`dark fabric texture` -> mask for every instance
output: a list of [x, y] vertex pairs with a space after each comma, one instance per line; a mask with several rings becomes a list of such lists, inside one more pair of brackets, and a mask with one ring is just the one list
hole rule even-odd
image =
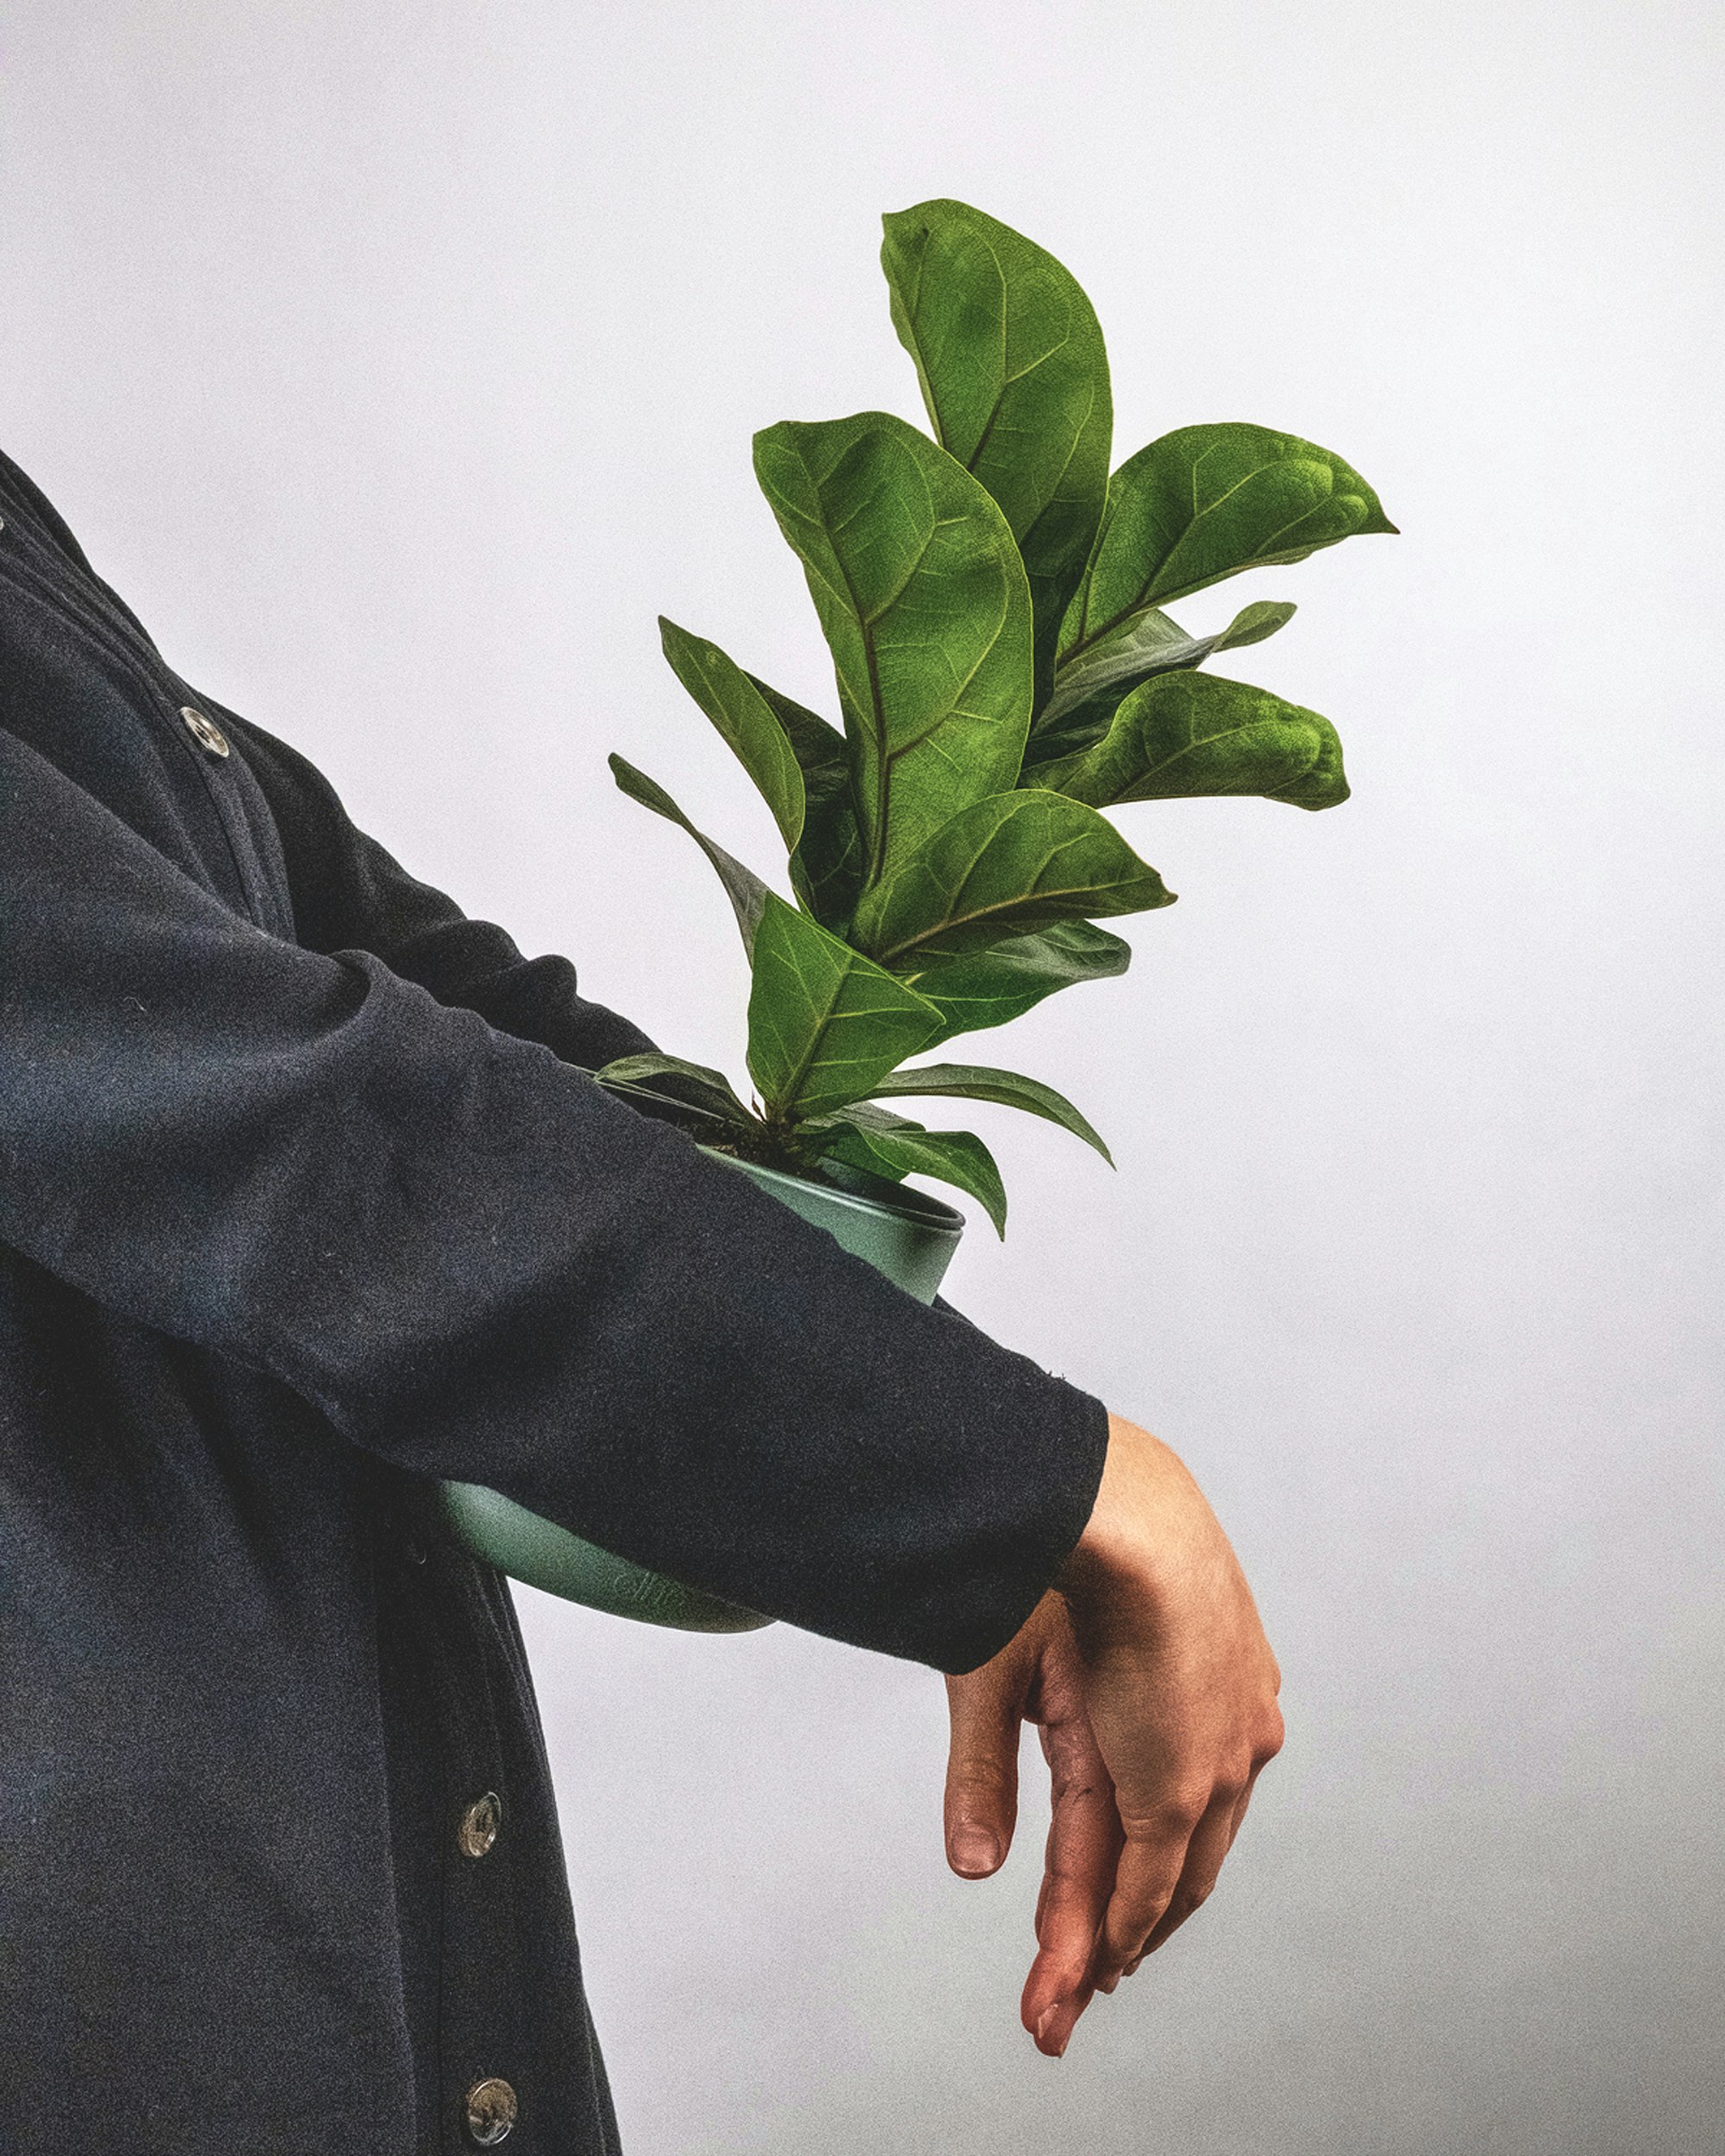
[[[1107, 1444], [1101, 1406], [942, 1309], [924, 1309], [671, 1129], [620, 1106], [578, 1069], [649, 1044], [628, 1021], [582, 999], [566, 959], [525, 959], [500, 928], [468, 919], [357, 830], [304, 759], [177, 678], [28, 479], [0, 458], [0, 1767], [11, 1827], [0, 1881], [0, 2151], [164, 2156], [193, 2147], [279, 2156], [340, 2145], [386, 2156], [461, 2150], [463, 2092], [487, 2075], [516, 2087], [519, 2156], [594, 2156], [617, 2141], [584, 1995], [544, 1751], [506, 1583], [440, 1537], [433, 1477], [485, 1482], [620, 1553], [816, 1632], [952, 1670], [975, 1665], [1011, 1637], [1083, 1526]], [[455, 1840], [463, 1806], [486, 1791], [501, 1799], [497, 1845], [476, 1858]], [[219, 727], [230, 755], [199, 744], [185, 706]]]

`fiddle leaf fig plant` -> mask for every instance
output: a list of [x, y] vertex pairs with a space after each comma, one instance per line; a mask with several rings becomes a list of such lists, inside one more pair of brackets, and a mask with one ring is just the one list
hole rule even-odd
[[1214, 635], [1189, 634], [1165, 607], [1245, 570], [1294, 563], [1350, 536], [1395, 531], [1371, 486], [1338, 456], [1296, 436], [1238, 422], [1184, 428], [1151, 442], [1111, 472], [1112, 398], [1103, 335], [1087, 297], [1063, 265], [1016, 231], [963, 203], [939, 199], [886, 216], [882, 254], [894, 326], [916, 367], [931, 432], [883, 412], [768, 427], [755, 440], [755, 473], [785, 538], [800, 560], [836, 673], [837, 725], [775, 690], [706, 639], [662, 620], [665, 657], [761, 793], [784, 848], [790, 900], [693, 824], [662, 787], [614, 754], [610, 765], [624, 793], [689, 833], [716, 869], [734, 911], [751, 968], [747, 1054], [751, 1102], [720, 1073], [667, 1055], [628, 1056], [599, 1074], [609, 1087], [669, 1103], [706, 1143], [749, 1161], [819, 1177], [932, 1175], [971, 1194], [1004, 1233], [1006, 1197], [993, 1156], [973, 1133], [928, 1128], [886, 1102], [954, 1097], [1018, 1106], [1108, 1152], [1079, 1109], [1043, 1081], [986, 1065], [913, 1062], [959, 1034], [1004, 1025], [1058, 989], [1125, 972], [1131, 950], [1103, 921], [1170, 905], [1174, 896], [1104, 812], [1137, 801], [1246, 793], [1316, 811], [1348, 798], [1340, 745], [1327, 719], [1261, 688], [1197, 670], [1214, 655], [1264, 642], [1292, 617], [1291, 603], [1256, 601]]

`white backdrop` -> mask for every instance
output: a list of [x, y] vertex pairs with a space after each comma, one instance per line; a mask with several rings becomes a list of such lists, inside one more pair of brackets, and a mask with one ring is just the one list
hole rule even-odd
[[1402, 528], [1178, 609], [1201, 629], [1251, 595], [1298, 599], [1294, 626], [1230, 668], [1331, 714], [1348, 744], [1354, 801], [1320, 818], [1257, 802], [1138, 807], [1122, 821], [1182, 901], [1132, 925], [1132, 974], [1056, 1000], [1000, 1039], [999, 1058], [1069, 1087], [1116, 1146], [1118, 1175], [1048, 1127], [986, 1110], [1015, 1202], [1008, 1244], [972, 1232], [953, 1292], [979, 1320], [1154, 1427], [1187, 1453], [1238, 1539], [1286, 1667], [1289, 1735], [1214, 1904], [1047, 2063], [1016, 2028], [1041, 1816], [999, 1882], [961, 1886], [940, 1864], [938, 1680], [782, 1629], [736, 1642], [665, 1638], [522, 1595], [555, 1758], [593, 1990], [632, 2156], [1008, 2156], [1079, 2146], [1105, 2156], [1715, 2156], [1721, 2147], [1719, 1220], [1719, 16], [1684, 0], [1153, 4], [812, 4], [11, 0], [0, 20], [0, 440], [43, 484], [185, 674], [304, 748], [408, 865], [548, 949], [678, 1050], [739, 1070], [743, 967], [721, 899], [693, 848], [611, 790], [603, 753], [621, 746], [744, 855], [771, 857], [766, 816], [659, 660], [653, 617], [668, 611], [808, 699], [831, 703], [812, 611], [748, 468], [756, 425], [918, 402], [874, 263], [880, 211], [955, 193], [1029, 230], [1079, 274], [1110, 336], [1122, 453], [1176, 424], [1245, 417], [1314, 436], [1359, 466]]

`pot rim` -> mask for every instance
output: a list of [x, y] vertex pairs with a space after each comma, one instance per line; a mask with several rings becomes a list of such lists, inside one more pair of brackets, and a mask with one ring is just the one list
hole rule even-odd
[[823, 1201], [863, 1213], [900, 1217], [924, 1232], [958, 1238], [965, 1227], [964, 1216], [954, 1206], [934, 1195], [858, 1171], [851, 1171], [872, 1188], [867, 1190], [851, 1191], [825, 1179], [798, 1175], [744, 1161], [706, 1145], [699, 1146], [703, 1154], [753, 1178], [817, 1194]]

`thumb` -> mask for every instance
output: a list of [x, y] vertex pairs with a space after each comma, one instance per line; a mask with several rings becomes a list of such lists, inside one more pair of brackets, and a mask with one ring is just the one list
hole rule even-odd
[[1021, 1686], [1007, 1682], [1005, 1672], [992, 1664], [965, 1677], [947, 1678], [950, 1733], [944, 1802], [945, 1844], [949, 1865], [963, 1877], [984, 1878], [999, 1869], [1010, 1847], [1016, 1820]]

